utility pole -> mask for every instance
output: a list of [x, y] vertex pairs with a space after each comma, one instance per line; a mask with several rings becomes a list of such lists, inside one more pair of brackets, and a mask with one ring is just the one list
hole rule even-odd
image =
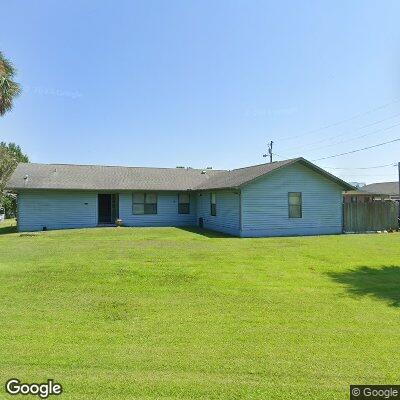
[[[265, 157], [269, 156], [270, 160], [270, 163], [274, 162], [273, 161], [273, 155], [272, 151], [273, 145], [273, 141], [270, 141], [268, 144], [268, 154], [264, 154], [263, 157]], [[400, 163], [398, 164], [400, 165]], [[400, 168], [400, 166], [398, 167]], [[400, 183], [399, 184], [400, 186]]]

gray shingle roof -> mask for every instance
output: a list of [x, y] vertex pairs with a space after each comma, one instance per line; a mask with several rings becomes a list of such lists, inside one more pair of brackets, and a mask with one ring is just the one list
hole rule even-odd
[[212, 176], [221, 172], [214, 170], [204, 170], [207, 172], [202, 175], [202, 170], [196, 169], [172, 168], [117, 167], [113, 166], [81, 165], [21, 163], [12, 175], [7, 186], [11, 189], [65, 189], [76, 190], [81, 189], [92, 190], [189, 190], [206, 181]]
[[375, 183], [364, 186], [363, 186], [360, 190], [378, 194], [385, 194], [393, 196], [395, 196], [399, 195], [399, 182], [381, 182], [379, 183]]
[[214, 189], [235, 188], [240, 187], [260, 177], [282, 168], [286, 167], [295, 163], [300, 163], [308, 167], [321, 174], [327, 178], [334, 181], [346, 190], [352, 190], [356, 188], [305, 159], [301, 157], [297, 158], [274, 162], [236, 169], [229, 171], [225, 171], [212, 177], [205, 182], [199, 185], [196, 189], [199, 190]]
[[302, 163], [340, 184], [344, 189], [354, 189], [352, 186], [316, 166], [303, 158], [294, 159], [252, 166], [228, 171], [224, 170], [209, 170], [173, 168], [118, 167], [112, 166], [80, 165], [20, 163], [8, 182], [7, 188], [16, 190], [33, 189], [86, 190], [165, 190], [174, 191], [237, 188], [259, 177], [291, 164], [298, 162]]
[[271, 163], [263, 164], [241, 168], [228, 171], [224, 171], [211, 177], [206, 181], [198, 185], [196, 189], [202, 190], [209, 189], [235, 188], [266, 174], [289, 164], [291, 164], [300, 159], [291, 159], [289, 160], [279, 161]]

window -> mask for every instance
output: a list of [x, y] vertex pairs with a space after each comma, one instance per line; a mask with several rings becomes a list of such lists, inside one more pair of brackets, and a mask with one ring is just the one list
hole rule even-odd
[[190, 212], [190, 195], [187, 193], [182, 193], [178, 195], [178, 213], [181, 214], [189, 214]]
[[215, 194], [214, 192], [210, 194], [210, 212], [211, 216], [216, 216], [216, 192]]
[[302, 218], [302, 193], [300, 192], [289, 192], [288, 195], [289, 214], [289, 218]]
[[150, 193], [138, 192], [133, 194], [133, 214], [137, 215], [148, 214], [157, 214], [157, 195], [154, 193]]

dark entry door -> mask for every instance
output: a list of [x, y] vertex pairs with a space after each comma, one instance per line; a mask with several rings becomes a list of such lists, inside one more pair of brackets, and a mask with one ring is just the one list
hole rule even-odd
[[118, 194], [98, 194], [98, 224], [114, 224], [116, 220], [119, 216], [119, 199]]
[[98, 223], [101, 224], [111, 224], [111, 194], [98, 194]]

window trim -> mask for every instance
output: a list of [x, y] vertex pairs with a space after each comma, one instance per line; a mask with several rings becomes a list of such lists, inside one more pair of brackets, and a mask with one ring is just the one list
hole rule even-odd
[[[158, 213], [158, 194], [155, 192], [146, 192], [134, 191], [136, 192], [132, 192], [132, 215], [157, 215]], [[141, 202], [139, 203], [134, 201], [134, 198], [135, 194], [143, 194], [143, 203]], [[143, 213], [139, 213], [134, 211], [134, 205], [137, 204], [143, 205]], [[154, 195], [155, 197], [155, 203], [146, 203], [146, 196], [148, 195]], [[146, 205], [151, 205], [155, 211], [156, 212], [146, 212]]]
[[[191, 197], [189, 193], [178, 193], [178, 214], [186, 215], [190, 214], [190, 209]], [[180, 200], [181, 195], [187, 195], [188, 197], [188, 202], [184, 203]], [[187, 206], [187, 211], [183, 212], [181, 206], [181, 205], [186, 206]]]
[[[217, 205], [216, 192], [211, 192], [210, 195], [210, 215], [213, 216], [217, 216]], [[214, 204], [213, 201], [213, 195], [214, 197]]]
[[[289, 219], [296, 219], [303, 218], [302, 203], [302, 192], [288, 192], [288, 215]], [[290, 199], [291, 195], [299, 195], [299, 204], [292, 204], [290, 203]], [[292, 207], [299, 207], [300, 214], [299, 216], [295, 216], [291, 215], [292, 213], [291, 214]]]

